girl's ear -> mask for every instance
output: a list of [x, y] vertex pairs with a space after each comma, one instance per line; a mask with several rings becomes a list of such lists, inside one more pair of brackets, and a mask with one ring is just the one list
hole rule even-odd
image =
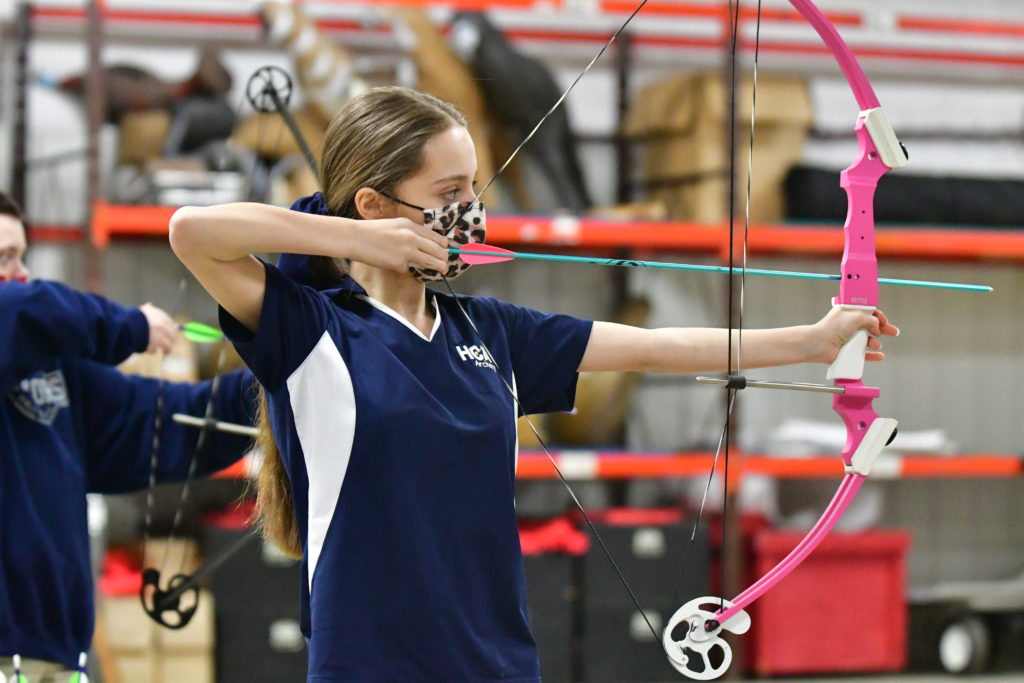
[[361, 218], [370, 220], [390, 217], [390, 201], [374, 189], [367, 187], [363, 187], [356, 192], [355, 199], [355, 207]]

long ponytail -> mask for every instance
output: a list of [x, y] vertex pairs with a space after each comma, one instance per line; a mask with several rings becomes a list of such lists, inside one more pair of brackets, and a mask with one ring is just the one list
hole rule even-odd
[[260, 385], [259, 394], [258, 432], [256, 443], [262, 456], [256, 483], [256, 504], [254, 516], [264, 538], [275, 545], [288, 556], [298, 559], [302, 557], [303, 551], [298, 532], [297, 521], [288, 477], [279, 451], [270, 429], [268, 406], [265, 390]]

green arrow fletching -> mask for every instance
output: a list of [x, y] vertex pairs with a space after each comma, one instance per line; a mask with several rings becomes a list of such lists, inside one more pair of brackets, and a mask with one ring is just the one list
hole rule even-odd
[[222, 341], [224, 337], [222, 332], [214, 327], [193, 321], [183, 324], [181, 328], [186, 339], [195, 343], [214, 343]]

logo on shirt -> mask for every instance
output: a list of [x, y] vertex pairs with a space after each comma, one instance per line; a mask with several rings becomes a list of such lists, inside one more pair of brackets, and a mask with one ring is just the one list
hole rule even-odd
[[68, 396], [64, 377], [60, 369], [50, 372], [37, 374], [23, 380], [7, 395], [13, 404], [23, 415], [37, 422], [48, 426], [53, 424], [61, 408], [69, 407]]
[[478, 345], [456, 345], [455, 349], [460, 358], [464, 362], [471, 362], [477, 367], [482, 367], [497, 371], [496, 365], [491, 357], [483, 347]]

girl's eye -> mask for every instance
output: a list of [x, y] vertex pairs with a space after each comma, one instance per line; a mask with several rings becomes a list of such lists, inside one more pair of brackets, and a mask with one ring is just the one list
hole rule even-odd
[[454, 202], [456, 200], [458, 193], [458, 188], [454, 188], [447, 191], [441, 195], [445, 198], [450, 202]]

